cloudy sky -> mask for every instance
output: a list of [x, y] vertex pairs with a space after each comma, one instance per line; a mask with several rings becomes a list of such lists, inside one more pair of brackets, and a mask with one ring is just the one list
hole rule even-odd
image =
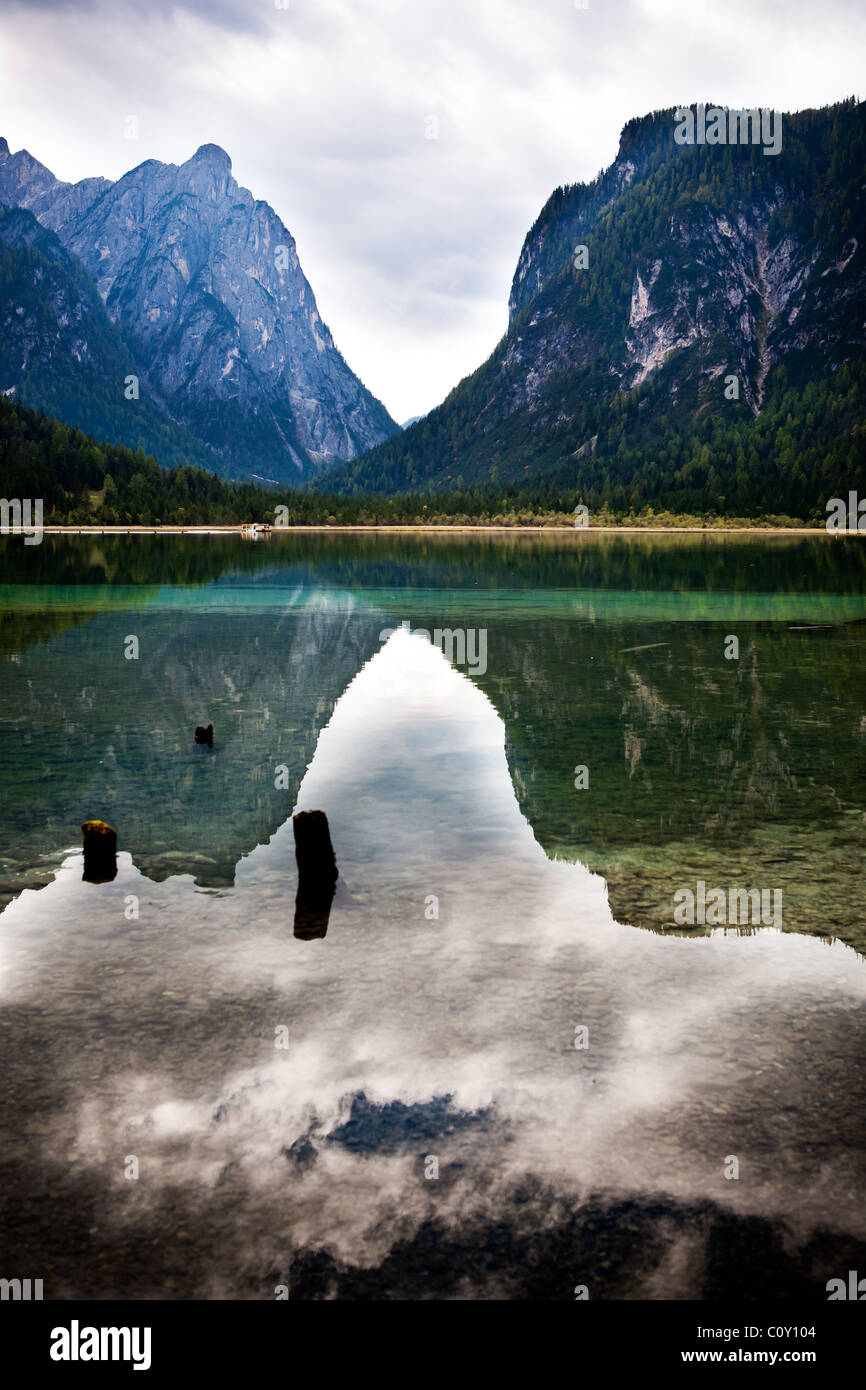
[[[116, 177], [149, 157], [180, 164], [202, 143], [215, 142], [229, 151], [236, 179], [274, 207], [292, 232], [323, 316], [349, 363], [399, 421], [427, 411], [487, 356], [506, 328], [508, 291], [523, 238], [553, 187], [590, 178], [615, 157], [621, 125], [650, 109], [699, 101], [794, 110], [862, 92], [862, 55], [866, 48], [866, 6], [854, 0], [587, 0], [487, 0], [61, 0], [0, 0], [0, 131], [14, 151], [25, 146], [64, 180], [99, 174]], [[138, 117], [138, 139], [123, 135], [130, 115]]]

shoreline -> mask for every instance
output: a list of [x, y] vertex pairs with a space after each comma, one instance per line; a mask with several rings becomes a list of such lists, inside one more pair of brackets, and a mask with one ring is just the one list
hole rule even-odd
[[[849, 536], [865, 533], [828, 532], [825, 526], [728, 526], [716, 524], [703, 526], [657, 526], [605, 525], [578, 527], [561, 525], [517, 524], [512, 525], [427, 523], [358, 524], [354, 525], [314, 523], [306, 525], [300, 524], [275, 527], [261, 537], [242, 537], [255, 542], [283, 533], [326, 532], [354, 533], [375, 532], [499, 533], [582, 534], [592, 533], [615, 534], [732, 534]], [[63, 535], [232, 535], [243, 536], [243, 524], [192, 526], [133, 526], [42, 526], [42, 534]]]

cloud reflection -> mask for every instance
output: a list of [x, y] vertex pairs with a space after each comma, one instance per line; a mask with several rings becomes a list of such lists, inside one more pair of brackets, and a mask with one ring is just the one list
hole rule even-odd
[[[866, 976], [854, 951], [791, 935], [665, 939], [618, 924], [610, 917], [604, 881], [577, 864], [548, 861], [516, 803], [505, 758], [503, 725], [489, 701], [424, 639], [398, 630], [349, 685], [319, 740], [295, 809], [325, 809], [342, 879], [326, 940], [296, 943], [284, 934], [295, 888], [292, 820], [238, 865], [235, 889], [218, 898], [196, 892], [189, 875], [153, 884], [121, 853], [115, 884], [82, 885], [73, 856], [48, 889], [24, 893], [3, 915], [4, 999], [14, 1018], [38, 1004], [50, 1020], [58, 1087], [67, 1100], [23, 1112], [16, 1159], [36, 1175], [67, 1135], [72, 1175], [97, 1190], [113, 1261], [144, 1232], [161, 1244], [185, 1231], [187, 1277], [203, 1295], [272, 1297], [269, 1280], [296, 1275], [311, 1296], [340, 1288], [340, 1270], [380, 1270], [380, 1295], [397, 1279], [393, 1251], [423, 1264], [432, 1245], [453, 1241], [452, 1296], [496, 1296], [512, 1287], [503, 1273], [476, 1271], [466, 1249], [466, 1231], [492, 1242], [505, 1221], [516, 1257], [539, 1240], [565, 1298], [578, 1278], [557, 1232], [590, 1222], [596, 1251], [613, 1250], [631, 1226], [640, 1233], [642, 1291], [648, 1296], [693, 1296], [707, 1257], [709, 1211], [783, 1221], [795, 1242], [822, 1228], [865, 1239], [862, 1057]], [[65, 1276], [72, 1291], [87, 1290], [96, 1276], [71, 1262]], [[141, 896], [140, 921], [125, 922], [122, 903], [129, 892]], [[138, 1154], [142, 1180], [125, 1182], [120, 1158]], [[741, 1158], [741, 1180], [726, 1182], [722, 1165], [730, 1153]], [[138, 1274], [135, 1292], [170, 1293]], [[289, 1028], [289, 1050], [274, 1049], [275, 1028]], [[589, 1048], [574, 1047], [577, 1026], [588, 1028]], [[438, 1159], [439, 1178], [424, 1176], [428, 1156]], [[439, 900], [439, 918], [424, 916], [431, 894]]]

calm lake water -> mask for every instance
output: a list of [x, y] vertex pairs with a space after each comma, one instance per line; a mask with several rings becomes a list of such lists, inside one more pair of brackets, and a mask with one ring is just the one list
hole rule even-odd
[[[866, 762], [866, 548], [857, 539], [589, 534], [493, 536], [284, 534], [258, 545], [217, 537], [46, 537], [38, 548], [7, 537], [0, 552], [0, 890], [0, 1092], [3, 1096], [0, 1213], [3, 1275], [45, 1279], [45, 1297], [185, 1297], [404, 1298], [593, 1298], [826, 1297], [825, 1281], [866, 1265], [866, 910], [863, 899]], [[318, 935], [296, 934], [293, 811], [325, 810], [341, 876]], [[80, 823], [96, 817], [118, 829], [117, 877], [83, 882]], [[756, 890], [780, 910], [731, 924], [736, 889]], [[196, 724], [215, 729], [213, 750], [193, 745]]]

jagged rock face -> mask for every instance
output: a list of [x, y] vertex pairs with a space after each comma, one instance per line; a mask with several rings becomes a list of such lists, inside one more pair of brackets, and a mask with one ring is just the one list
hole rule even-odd
[[57, 180], [53, 174], [26, 150], [10, 153], [7, 141], [0, 136], [0, 204], [27, 208], [46, 226], [57, 232], [68, 222], [73, 222], [85, 213], [99, 195], [111, 186], [111, 180], [99, 177], [87, 178], [74, 185]]
[[297, 479], [335, 460], [352, 458], [395, 432], [398, 427], [347, 366], [319, 316], [314, 296], [300, 266], [294, 240], [271, 208], [235, 183], [228, 155], [216, 145], [204, 145], [181, 167], [147, 160], [115, 183], [92, 178], [75, 185], [62, 184], [24, 150], [10, 156], [5, 140], [0, 147], [0, 203], [28, 207], [43, 225], [52, 229], [90, 272], [109, 314], [125, 333], [147, 387], [168, 413], [235, 464], [224, 471], [252, 473], [274, 479]]
[[56, 366], [62, 356], [97, 370], [104, 366], [103, 344], [91, 330], [97, 321], [107, 333], [116, 349], [115, 367], [119, 370], [124, 364], [122, 345], [99, 309], [98, 298], [70, 252], [27, 210], [17, 207], [0, 211], [0, 242], [10, 253], [4, 265], [19, 263], [21, 280], [28, 279], [34, 292], [27, 303], [18, 303], [14, 296], [0, 306], [0, 324], [3, 336], [2, 357], [7, 375], [12, 371], [12, 362], [26, 375], [38, 363], [45, 367]]
[[633, 182], [637, 168], [634, 160], [622, 155], [602, 174], [594, 185], [576, 185], [567, 190], [559, 190], [554, 194], [525, 238], [513, 279], [508, 307], [509, 323], [538, 295], [551, 271], [550, 251], [559, 238], [551, 235], [554, 230], [560, 230], [558, 204], [568, 199], [569, 220], [581, 245], [580, 236], [614, 205], [617, 199]]
[[[770, 245], [770, 220], [777, 203], [746, 206], [731, 217], [704, 209], [697, 215], [671, 217], [670, 243], [679, 248], [686, 270], [677, 278], [671, 259], [647, 258], [635, 272], [623, 375], [625, 385], [639, 386], [664, 362], [667, 351], [697, 346], [701, 360], [699, 371], [712, 381], [726, 370], [736, 370], [746, 399], [755, 416], [760, 412], [768, 370], [790, 351], [806, 347], [811, 337], [820, 335], [820, 285], [811, 273], [820, 252], [789, 235]], [[801, 332], [793, 327], [805, 307], [812, 329]]]

